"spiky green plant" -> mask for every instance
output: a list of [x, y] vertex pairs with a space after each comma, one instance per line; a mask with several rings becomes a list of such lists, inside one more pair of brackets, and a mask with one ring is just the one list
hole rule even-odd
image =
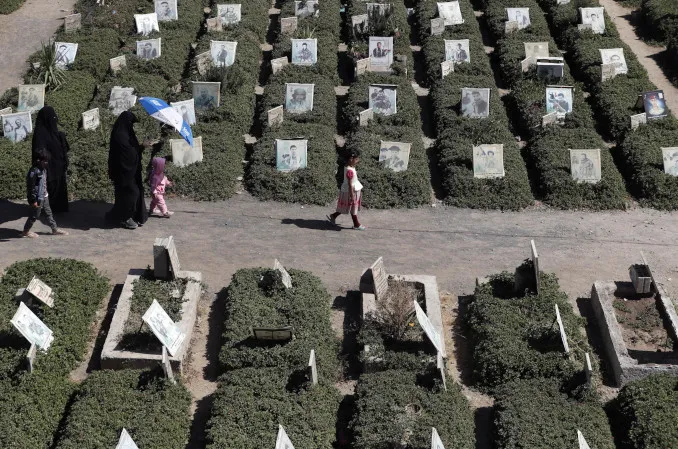
[[47, 44], [41, 41], [41, 49], [38, 60], [33, 63], [33, 73], [32, 78], [37, 79], [37, 83], [41, 83], [45, 84], [48, 90], [57, 90], [62, 86], [66, 78], [65, 71], [56, 64], [56, 50], [54, 45], [50, 42]]

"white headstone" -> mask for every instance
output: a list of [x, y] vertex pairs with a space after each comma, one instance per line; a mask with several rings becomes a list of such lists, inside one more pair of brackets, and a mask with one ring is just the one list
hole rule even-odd
[[278, 58], [271, 60], [272, 71], [274, 75], [275, 74], [281, 71], [285, 66], [289, 64], [289, 60], [286, 56], [284, 57]]
[[586, 354], [585, 352], [585, 366], [586, 382], [589, 387], [591, 384], [593, 370], [590, 358], [588, 351]]
[[289, 274], [282, 264], [276, 259], [274, 261], [274, 270], [278, 271], [281, 274], [282, 280], [283, 285], [288, 289], [292, 287], [292, 282], [291, 278]]
[[374, 112], [372, 108], [359, 112], [359, 126], [363, 127], [368, 125], [369, 121], [373, 119], [374, 115]]
[[388, 277], [385, 271], [383, 263], [383, 258], [380, 256], [370, 268], [372, 274], [374, 290], [375, 298], [377, 301], [384, 298], [383, 297], [386, 293], [388, 289]]
[[209, 32], [219, 32], [223, 30], [223, 25], [221, 19], [221, 17], [216, 17], [214, 18], [208, 18], [206, 21], [206, 25], [208, 33]]
[[172, 235], [166, 238], [156, 238], [153, 249], [154, 261], [154, 276], [161, 279], [170, 280], [175, 278], [181, 269], [177, 252]]
[[11, 114], [12, 112], [12, 108], [11, 106], [3, 109], [0, 109], [0, 115], [4, 115]]
[[540, 294], [540, 286], [539, 267], [538, 254], [534, 240], [531, 240], [530, 244], [531, 246], [531, 257], [533, 265], [534, 272], [535, 278], [535, 282], [537, 294]]
[[176, 384], [176, 380], [175, 380], [171, 364], [166, 346], [163, 345], [162, 350], [162, 365], [165, 377], [169, 379], [171, 383]]
[[452, 60], [446, 60], [441, 63], [441, 66], [442, 78], [444, 78], [449, 74], [454, 72], [454, 61]]
[[37, 347], [33, 342], [30, 347], [27, 354], [27, 361], [29, 373], [32, 373], [34, 369], [34, 364], [37, 353]]
[[96, 108], [89, 110], [82, 113], [83, 129], [88, 130], [92, 130], [97, 129], [100, 125], [100, 115], [99, 108]]
[[521, 66], [522, 72], [528, 72], [531, 66], [535, 65], [535, 63], [534, 59], [528, 57], [521, 61]]
[[443, 353], [443, 347], [441, 337], [433, 326], [427, 315], [425, 313], [416, 300], [412, 300], [414, 304], [417, 320], [427, 336], [438, 352]]
[[22, 302], [21, 302], [17, 311], [11, 320], [11, 322], [14, 326], [30, 343], [35, 345], [42, 350], [46, 351], [54, 340], [53, 332]]
[[27, 286], [26, 291], [30, 293], [30, 294], [44, 303], [49, 307], [52, 308], [54, 307], [54, 300], [52, 296], [52, 289], [46, 284], [34, 276]]
[[609, 63], [611, 64], [601, 64], [601, 78], [602, 82], [604, 82], [615, 77], [617, 73], [616, 72], [616, 68], [615, 64]]
[[317, 385], [318, 383], [318, 378], [316, 360], [315, 351], [313, 348], [310, 353], [310, 356], [308, 366], [309, 376], [313, 385]]
[[200, 54], [196, 55], [196, 66], [198, 71], [200, 75], [204, 75], [210, 68], [212, 64], [212, 57], [210, 51], [207, 51]]
[[369, 58], [365, 58], [356, 61], [356, 69], [355, 67], [356, 76], [358, 76], [370, 71], [370, 63], [371, 59]]
[[555, 304], [556, 319], [558, 324], [561, 338], [566, 355], [570, 352], [564, 327], [559, 310], [558, 306], [559, 305]]
[[276, 440], [276, 444], [275, 449], [295, 449], [291, 441], [285, 431], [281, 424], [279, 428], [278, 434]]
[[126, 58], [125, 54], [120, 56], [116, 57], [110, 59], [109, 62], [112, 73], [114, 74], [118, 72], [123, 68], [126, 67]]
[[591, 449], [587, 442], [586, 441], [581, 431], [577, 430], [578, 440], [579, 449]]
[[435, 18], [431, 20], [431, 35], [442, 35], [445, 29], [445, 22], [444, 18]]
[[437, 353], [437, 368], [441, 376], [442, 381], [444, 390], [447, 391], [446, 378], [446, 371], [444, 359], [443, 355], [439, 350]]
[[267, 114], [268, 122], [269, 127], [277, 126], [282, 124], [284, 120], [284, 107], [281, 105], [274, 108], [268, 110]]
[[158, 302], [154, 299], [151, 305], [141, 319], [147, 324], [158, 339], [167, 349], [172, 356], [175, 356], [180, 348], [185, 338], [185, 334], [182, 333], [179, 328], [171, 319]]
[[638, 114], [630, 116], [631, 123], [631, 127], [634, 131], [635, 130], [642, 124], [647, 124], [647, 117], [646, 113], [640, 113], [642, 114]]
[[432, 428], [431, 449], [445, 449], [441, 439], [435, 427]]
[[123, 428], [120, 437], [118, 444], [115, 449], [139, 449], [125, 428]]

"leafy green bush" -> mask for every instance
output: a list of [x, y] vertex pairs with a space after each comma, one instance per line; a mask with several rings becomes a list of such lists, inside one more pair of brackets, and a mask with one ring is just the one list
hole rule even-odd
[[512, 381], [500, 387], [495, 399], [495, 445], [504, 449], [570, 449], [578, 446], [577, 430], [581, 431], [590, 447], [598, 449], [615, 449], [607, 417], [597, 397], [592, 394], [584, 398], [572, 397], [563, 391], [557, 379], [522, 379]]
[[[550, 126], [531, 140], [526, 151], [529, 162], [536, 172], [536, 185], [546, 203], [564, 209], [578, 209], [582, 208], [599, 209], [610, 209], [625, 208], [627, 203], [625, 187], [621, 176], [615, 166], [611, 155], [601, 139], [593, 129], [581, 128], [563, 129], [557, 126]], [[600, 149], [601, 163], [601, 180], [595, 184], [577, 182], [572, 179], [570, 171], [570, 158], [569, 149], [596, 149]]]
[[17, 199], [26, 200], [26, 176], [31, 165], [31, 140], [27, 139], [22, 142], [14, 144], [8, 139], [4, 138], [0, 138], [0, 198], [7, 199]]
[[432, 370], [421, 376], [415, 371], [389, 370], [377, 373], [362, 374], [356, 388], [356, 414], [351, 423], [356, 439], [354, 447], [358, 449], [372, 449], [405, 446], [414, 449], [431, 448], [431, 427], [436, 428], [446, 448], [455, 449], [470, 449], [475, 447], [474, 420], [467, 401], [462, 394], [459, 385], [450, 379], [447, 383], [447, 391], [442, 389], [442, 384], [436, 371]]
[[9, 14], [19, 9], [23, 4], [25, 0], [4, 0], [0, 5], [0, 14]]
[[[77, 43], [79, 44], [76, 58], [72, 66], [72, 70], [84, 71], [88, 72], [98, 80], [104, 79], [110, 69], [110, 64], [109, 60], [119, 55], [122, 43], [119, 35], [115, 30], [107, 28], [94, 29], [86, 27], [76, 32], [61, 32], [56, 34], [55, 41]], [[166, 43], [162, 42], [163, 53], [164, 52]]]
[[613, 402], [613, 410], [615, 426], [622, 432], [621, 438], [625, 448], [636, 449], [653, 447], [660, 448], [669, 448], [678, 446], [678, 432], [675, 423], [677, 418], [675, 405], [678, 400], [678, 378], [665, 374], [654, 374], [643, 379], [632, 382], [623, 387], [617, 398]]
[[127, 430], [138, 446], [151, 449], [164, 449], [172, 447], [184, 447], [188, 440], [190, 425], [190, 417], [191, 395], [183, 385], [173, 385], [164, 378], [160, 368], [152, 371], [125, 370], [119, 371], [98, 371], [93, 373], [80, 385], [70, 408], [55, 449], [76, 449], [86, 447], [109, 447], [117, 443], [123, 427]]
[[678, 13], [675, 2], [668, 0], [642, 0], [641, 3], [640, 13], [648, 32], [651, 31], [651, 36], [656, 40], [665, 43], [673, 36], [678, 36]]
[[[7, 268], [0, 284], [0, 380], [0, 425], [4, 431], [0, 436], [0, 447], [9, 448], [43, 449], [50, 446], [74, 386], [68, 381], [68, 374], [81, 361], [91, 336], [91, 326], [96, 313], [109, 290], [109, 283], [91, 264], [69, 259], [34, 259], [16, 263]], [[52, 287], [55, 301], [53, 309], [36, 300], [30, 308], [53, 332], [55, 339], [47, 352], [38, 351], [34, 372], [29, 374], [24, 367], [25, 357], [30, 345], [11, 325], [10, 320], [17, 308], [15, 297], [17, 289], [26, 287], [34, 275]]]
[[86, 111], [96, 89], [96, 80], [91, 74], [85, 71], [68, 71], [66, 81], [61, 89], [54, 91], [50, 91], [46, 93], [45, 104], [52, 106], [55, 110], [59, 118], [59, 122], [62, 126], [63, 130], [69, 135], [75, 133], [82, 123], [82, 112]]

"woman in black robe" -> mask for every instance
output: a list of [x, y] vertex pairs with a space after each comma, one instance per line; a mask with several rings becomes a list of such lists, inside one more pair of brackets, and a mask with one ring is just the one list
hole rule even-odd
[[138, 141], [133, 128], [133, 124], [138, 121], [135, 115], [127, 110], [120, 114], [113, 127], [111, 134], [108, 163], [109, 169], [109, 177], [114, 184], [115, 194], [115, 204], [108, 214], [108, 218], [118, 222], [127, 229], [133, 229], [144, 224], [147, 219], [148, 215], [144, 197], [144, 190], [142, 178], [142, 164], [141, 160], [143, 148]]
[[47, 190], [51, 207], [54, 213], [68, 212], [69, 206], [68, 202], [67, 179], [68, 158], [69, 146], [65, 134], [58, 129], [58, 116], [51, 106], [44, 106], [38, 113], [32, 140], [32, 157], [34, 164], [40, 149], [45, 149], [51, 154], [47, 170]]

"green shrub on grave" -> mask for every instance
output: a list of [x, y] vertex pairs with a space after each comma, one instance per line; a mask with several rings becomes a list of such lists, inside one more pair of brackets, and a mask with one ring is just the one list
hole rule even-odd
[[[592, 351], [580, 329], [584, 323], [582, 318], [575, 314], [565, 293], [560, 290], [556, 276], [552, 274], [540, 273], [540, 294], [526, 294], [522, 291], [515, 292], [516, 274], [520, 280], [518, 288], [522, 289], [523, 281], [533, 279], [532, 263], [525, 263], [517, 269], [517, 274], [505, 272], [491, 276], [488, 283], [477, 286], [464, 319], [464, 324], [473, 349], [473, 380], [479, 388], [495, 394], [501, 385], [517, 379], [552, 378], [575, 385], [582, 375], [585, 353]], [[569, 343], [570, 355], [566, 355], [555, 318], [555, 307], [557, 303]]]
[[220, 378], [219, 386], [214, 396], [211, 417], [207, 425], [207, 449], [255, 449], [263, 447], [275, 447], [278, 425], [282, 425], [295, 447], [306, 448], [331, 449], [335, 440], [337, 412], [341, 398], [333, 383], [319, 374], [319, 384], [313, 387], [303, 376], [304, 364], [288, 369], [276, 367], [258, 368], [244, 368], [228, 372]]
[[79, 387], [70, 407], [55, 449], [77, 449], [85, 447], [113, 447], [118, 441], [124, 427], [138, 446], [151, 449], [164, 449], [172, 447], [184, 447], [189, 439], [191, 395], [182, 384], [174, 385], [165, 379], [161, 370], [158, 368], [151, 371], [126, 370], [118, 371], [98, 371], [91, 374]]
[[570, 449], [578, 446], [578, 437], [577, 430], [581, 431], [590, 447], [598, 449], [614, 449], [614, 444], [607, 417], [597, 396], [592, 393], [583, 398], [573, 397], [564, 390], [557, 379], [525, 379], [517, 380], [501, 385], [495, 397], [495, 446], [507, 449]]
[[25, 0], [4, 0], [0, 5], [0, 14], [10, 14], [15, 11], [19, 9], [23, 4]]
[[678, 36], [678, 13], [675, 2], [668, 0], [641, 0], [640, 11], [641, 17], [650, 36], [655, 40], [660, 42], [667, 43], [671, 37]]
[[[494, 54], [498, 63], [498, 70], [502, 75], [502, 79], [507, 85], [513, 87], [520, 79], [536, 79], [536, 66], [531, 67], [528, 72], [523, 72], [521, 62], [526, 56], [524, 42], [549, 42], [549, 56], [562, 56], [555, 44], [548, 34], [544, 35], [522, 36], [511, 33], [510, 35], [500, 40], [497, 45]], [[564, 65], [564, 76], [561, 80], [549, 82], [542, 80], [542, 84], [572, 85], [573, 81], [570, 75], [568, 66]]]
[[[455, 64], [454, 73], [447, 76], [446, 79], [451, 78], [472, 78], [477, 77], [492, 80], [489, 86], [494, 86], [493, 73], [484, 51], [484, 46], [481, 39], [469, 39], [469, 48], [471, 63]], [[427, 83], [429, 87], [433, 86], [442, 79], [442, 73], [441, 64], [445, 59], [445, 39], [439, 36], [432, 36], [423, 43], [422, 51], [426, 73]], [[454, 36], [444, 36], [449, 39], [465, 39], [465, 36], [455, 34]]]
[[[376, 32], [372, 35], [385, 37], [394, 36], [394, 54], [411, 55], [410, 44], [412, 31], [408, 21], [407, 11], [404, 2], [392, 2], [389, 0], [376, 0], [372, 3], [392, 4], [392, 12], [383, 27], [383, 32]], [[350, 18], [354, 15], [367, 14], [367, 2], [360, 0], [349, 0], [347, 3], [346, 13], [345, 17], [347, 17], [346, 23], [348, 40], [350, 43], [349, 47], [353, 47], [357, 50], [366, 52], [369, 38], [369, 34], [364, 36], [355, 36], [351, 28], [352, 23]]]
[[654, 374], [643, 379], [632, 382], [624, 386], [617, 397], [612, 403], [612, 421], [620, 433], [620, 437], [623, 447], [631, 449], [652, 448], [669, 448], [678, 446], [678, 432], [675, 424], [677, 419], [676, 412], [676, 405], [678, 401], [678, 378], [667, 374]]
[[104, 5], [99, 5], [96, 0], [79, 0], [76, 4], [75, 9], [82, 14], [82, 24], [83, 28], [90, 28], [94, 30], [107, 28], [112, 29], [123, 35], [132, 35], [137, 33], [134, 14], [147, 13], [153, 12], [153, 4], [145, 0], [107, 0]]
[[113, 188], [108, 176], [108, 164], [109, 142], [112, 125], [111, 121], [106, 122], [102, 121], [99, 130], [79, 130], [69, 136], [70, 148], [69, 158], [68, 179], [69, 193], [72, 197], [83, 200], [98, 201], [111, 201], [113, 197]]
[[[110, 59], [118, 56], [120, 52], [121, 42], [118, 34], [115, 30], [106, 28], [94, 29], [86, 27], [76, 32], [67, 32], [61, 31], [55, 36], [55, 41], [64, 42], [79, 43], [76, 58], [70, 69], [89, 72], [95, 79], [100, 80], [106, 76], [110, 69]], [[162, 42], [164, 52], [166, 43]]]
[[[624, 209], [627, 204], [627, 195], [622, 178], [615, 165], [610, 152], [593, 128], [580, 128], [564, 129], [557, 126], [549, 126], [530, 141], [526, 150], [527, 158], [536, 178], [534, 183], [547, 204], [564, 209]], [[596, 149], [600, 149], [601, 163], [601, 179], [597, 184], [575, 182], [571, 177], [569, 149]]]
[[458, 384], [447, 379], [447, 391], [443, 390], [436, 370], [419, 373], [415, 371], [389, 370], [377, 373], [362, 374], [356, 388], [356, 414], [350, 424], [355, 436], [355, 448], [360, 449], [374, 449], [401, 446], [404, 438], [408, 447], [414, 449], [431, 448], [432, 427], [436, 428], [445, 447], [451, 449], [470, 449], [475, 447], [474, 422], [471, 410]]
[[[224, 343], [220, 352], [220, 362], [225, 370], [236, 370], [242, 368], [275, 368], [287, 371], [302, 369], [308, 364], [310, 350], [315, 349], [319, 377], [333, 380], [337, 374], [336, 354], [338, 346], [330, 324], [330, 297], [319, 279], [307, 272], [289, 269], [293, 287], [288, 290], [283, 286], [276, 271], [261, 268], [240, 270], [234, 274], [226, 293], [226, 315], [223, 338]], [[282, 343], [264, 343], [254, 340], [252, 328], [273, 328], [293, 326], [294, 340]]]
[[[108, 282], [91, 264], [69, 259], [33, 259], [13, 264], [7, 268], [0, 284], [0, 377], [0, 427], [5, 430], [0, 435], [0, 448], [19, 447], [29, 449], [42, 449], [50, 447], [74, 387], [68, 380], [68, 374], [81, 361], [91, 336], [91, 327], [96, 313], [109, 290]], [[55, 301], [55, 308], [50, 308], [35, 299], [30, 308], [53, 332], [55, 339], [46, 353], [38, 350], [34, 372], [30, 374], [25, 369], [25, 357], [30, 345], [13, 327], [10, 321], [17, 308], [15, 297], [16, 291], [27, 286], [34, 275], [52, 287]]]
[[31, 164], [32, 147], [30, 138], [16, 144], [3, 137], [0, 140], [0, 198], [13, 200], [18, 199], [26, 201], [26, 177]]
[[547, 22], [543, 15], [539, 12], [537, 3], [533, 0], [523, 0], [517, 3], [512, 0], [484, 0], [485, 19], [489, 27], [490, 31], [496, 40], [502, 39], [505, 35], [505, 24], [508, 19], [506, 8], [523, 7], [530, 7], [530, 20], [531, 24], [525, 28], [511, 33], [512, 38], [520, 39], [523, 42], [539, 41], [543, 37], [548, 37], [550, 34]]
[[642, 125], [635, 131], [629, 131], [617, 151], [619, 152], [618, 158], [621, 162], [623, 173], [633, 195], [640, 199], [641, 204], [664, 210], [673, 210], [678, 209], [678, 178], [664, 173], [662, 147], [674, 147], [678, 141], [678, 122], [671, 118], [650, 121], [647, 125]]
[[45, 104], [53, 107], [59, 118], [59, 122], [63, 131], [70, 135], [76, 132], [82, 125], [82, 113], [87, 110], [96, 89], [96, 80], [90, 73], [83, 71], [69, 71], [63, 87], [55, 91], [49, 91], [46, 93]]
[[[438, 17], [438, 13], [437, 2], [431, 1], [420, 1], [415, 9], [412, 21], [412, 27], [415, 29], [418, 36], [418, 41], [423, 43], [422, 50], [426, 51], [425, 48], [430, 41], [437, 41], [441, 39], [469, 39], [471, 50], [471, 65], [476, 58], [480, 61], [485, 61], [484, 54], [484, 46], [481, 52], [476, 52], [477, 44], [482, 44], [482, 37], [475, 16], [473, 7], [469, 0], [463, 0], [459, 2], [460, 10], [465, 23], [446, 27], [442, 35], [438, 36], [431, 36], [430, 27], [431, 20]], [[444, 58], [433, 62], [441, 63]]]

